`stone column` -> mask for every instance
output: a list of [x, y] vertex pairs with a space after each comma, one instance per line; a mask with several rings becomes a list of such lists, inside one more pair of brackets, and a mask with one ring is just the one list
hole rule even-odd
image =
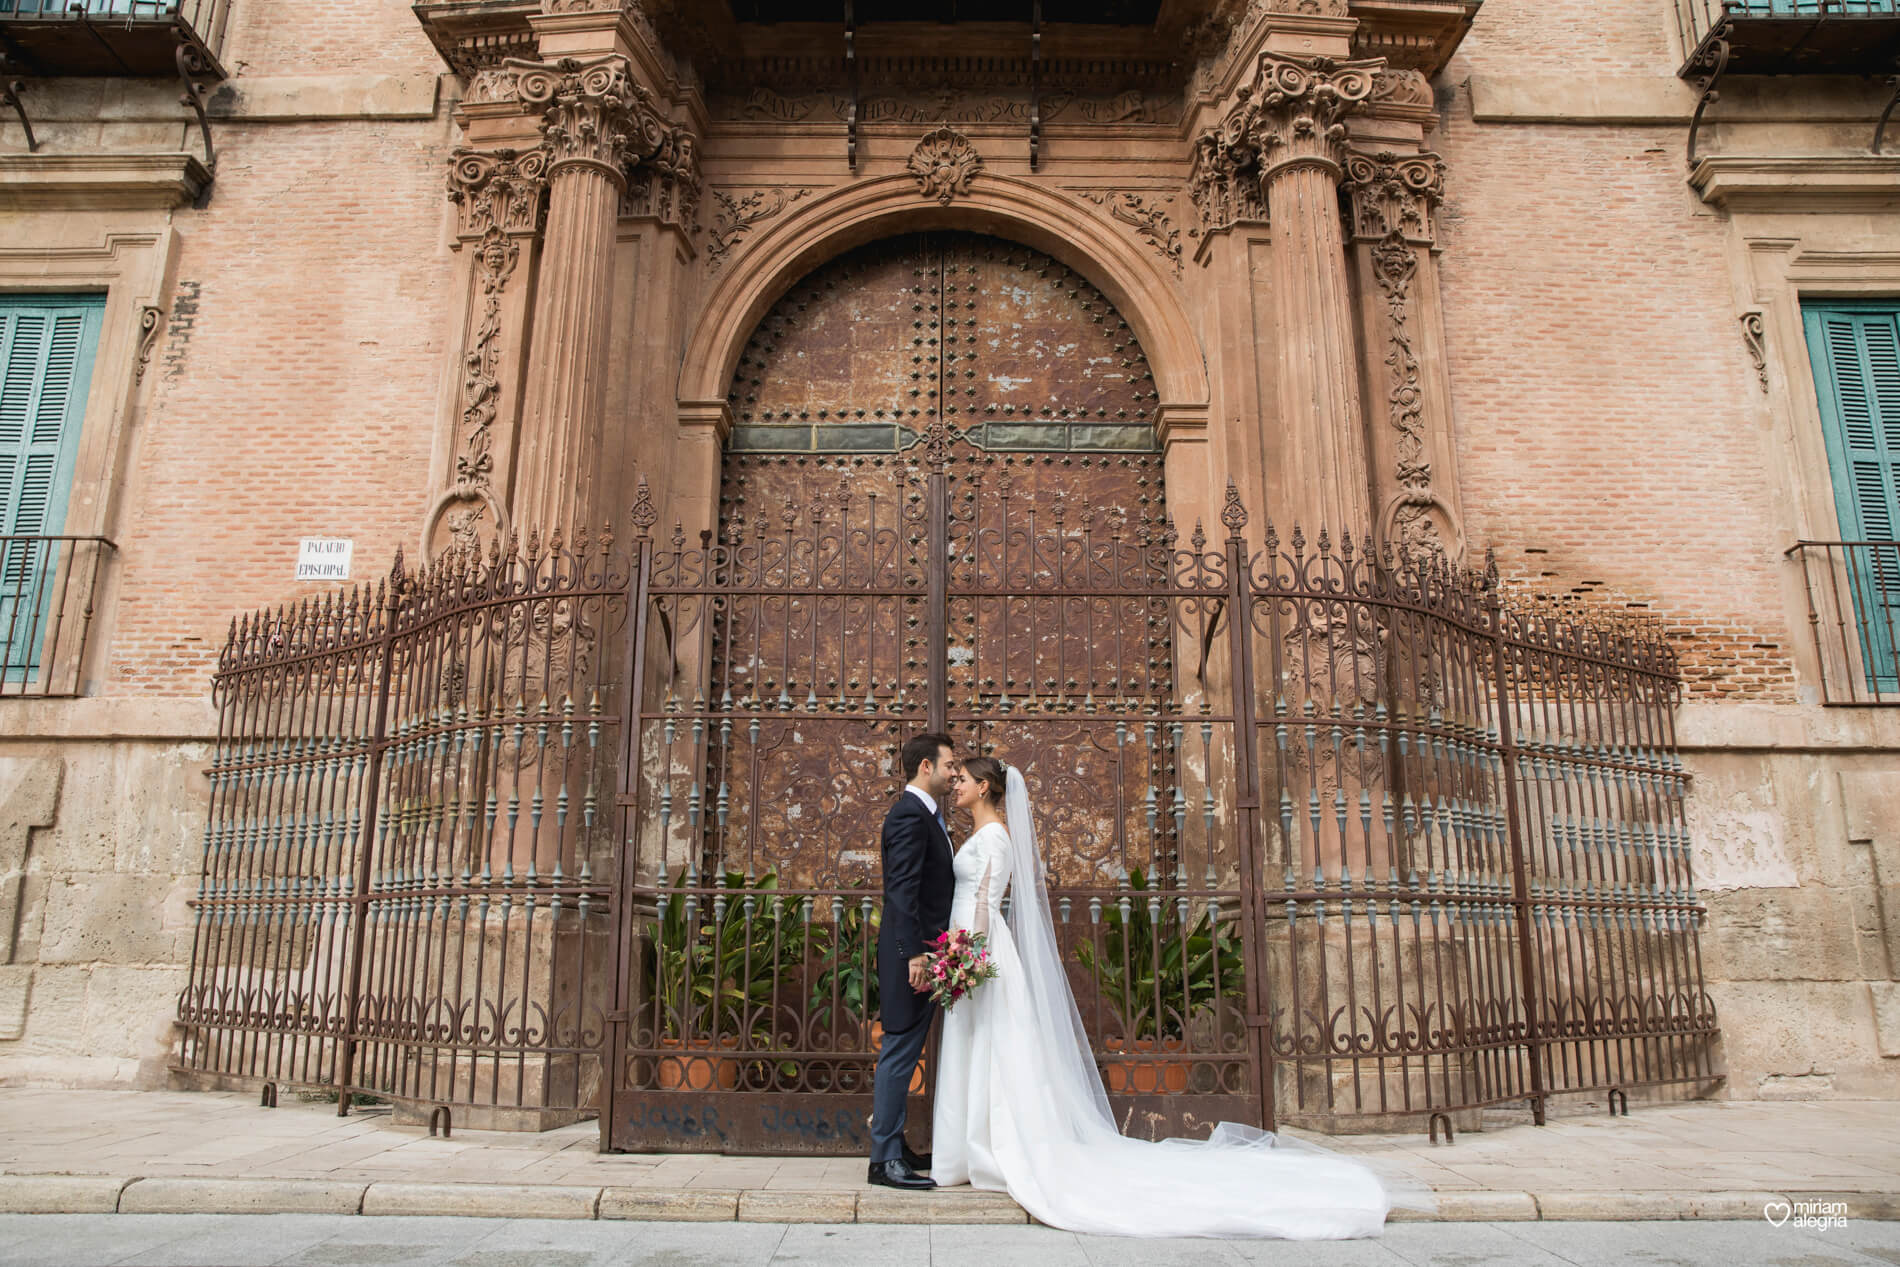
[[627, 185], [626, 167], [665, 150], [675, 131], [659, 116], [648, 93], [632, 81], [627, 57], [611, 55], [587, 61], [565, 58], [549, 64], [510, 60], [522, 105], [541, 110], [547, 151], [549, 200], [526, 381], [514, 520], [521, 531], [567, 529], [596, 520], [592, 479], [599, 452], [610, 354], [612, 270], [621, 200]]
[[[1272, 303], [1276, 341], [1274, 390], [1282, 436], [1267, 443], [1268, 463], [1291, 467], [1270, 482], [1294, 495], [1276, 513], [1299, 519], [1310, 532], [1323, 526], [1364, 539], [1372, 520], [1353, 302], [1338, 206], [1346, 133], [1342, 119], [1371, 96], [1375, 75], [1384, 62], [1297, 58], [1269, 51], [1260, 53], [1253, 83], [1239, 89], [1226, 117], [1197, 141], [1197, 183], [1263, 204], [1271, 227]], [[1253, 199], [1248, 181], [1261, 191]]]

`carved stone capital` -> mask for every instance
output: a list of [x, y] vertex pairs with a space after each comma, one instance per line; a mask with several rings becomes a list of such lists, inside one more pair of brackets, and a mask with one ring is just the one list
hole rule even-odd
[[1222, 122], [1214, 130], [1222, 147], [1239, 156], [1251, 155], [1264, 180], [1290, 165], [1317, 165], [1339, 175], [1343, 161], [1346, 130], [1343, 119], [1371, 98], [1377, 73], [1385, 67], [1384, 60], [1339, 61], [1323, 58], [1298, 58], [1272, 52], [1261, 52], [1252, 84], [1241, 87]]
[[544, 142], [550, 157], [549, 174], [571, 163], [597, 166], [618, 184], [624, 184], [624, 167], [662, 153], [677, 132], [662, 115], [648, 92], [633, 80], [628, 58], [617, 54], [585, 61], [569, 58], [543, 64], [510, 58], [503, 67], [513, 75], [515, 94], [524, 107], [542, 112]]
[[451, 153], [447, 195], [458, 208], [458, 235], [465, 239], [480, 237], [492, 228], [510, 234], [539, 232], [543, 217], [543, 198], [549, 159], [546, 149], [538, 148], [523, 152], [508, 148], [487, 151], [460, 147]]
[[1188, 192], [1200, 213], [1203, 231], [1225, 228], [1240, 221], [1266, 219], [1266, 184], [1278, 172], [1300, 166], [1320, 167], [1337, 179], [1342, 175], [1347, 132], [1343, 119], [1372, 98], [1376, 76], [1386, 66], [1382, 60], [1340, 61], [1261, 52], [1253, 81], [1235, 91], [1235, 100], [1219, 123], [1197, 136]]
[[1350, 195], [1353, 237], [1358, 240], [1381, 241], [1396, 233], [1412, 244], [1430, 244], [1433, 236], [1431, 215], [1443, 197], [1445, 165], [1437, 154], [1400, 155], [1390, 151], [1371, 153], [1351, 150], [1345, 159], [1345, 185]]
[[642, 158], [629, 158], [620, 212], [623, 217], [650, 218], [692, 233], [698, 230], [701, 193], [701, 175], [698, 158], [698, 137], [685, 127], [672, 127], [659, 150]]

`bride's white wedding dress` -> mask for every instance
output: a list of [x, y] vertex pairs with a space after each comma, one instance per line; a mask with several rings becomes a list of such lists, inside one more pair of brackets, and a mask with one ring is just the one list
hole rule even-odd
[[[1214, 1236], [1331, 1239], [1379, 1235], [1393, 1199], [1390, 1189], [1367, 1167], [1312, 1145], [1224, 1123], [1209, 1141], [1142, 1141], [1121, 1136], [1114, 1122], [1059, 958], [1021, 774], [1008, 771], [1008, 829], [994, 823], [976, 831], [958, 851], [951, 927], [985, 932], [999, 975], [944, 1013], [935, 1090], [931, 1176], [941, 1187], [967, 1182], [980, 1189], [1005, 1191], [1043, 1223], [1077, 1232], [1125, 1236]], [[1013, 882], [1016, 891], [1006, 920], [1001, 905]]]

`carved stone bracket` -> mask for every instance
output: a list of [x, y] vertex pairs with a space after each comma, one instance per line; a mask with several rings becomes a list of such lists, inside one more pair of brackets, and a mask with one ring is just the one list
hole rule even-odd
[[908, 169], [917, 181], [921, 195], [947, 205], [959, 194], [967, 193], [975, 176], [983, 168], [983, 160], [967, 137], [946, 125], [930, 132], [921, 139], [910, 155]]
[[1141, 195], [1133, 192], [1083, 191], [1082, 196], [1095, 205], [1105, 207], [1113, 218], [1132, 227], [1179, 276], [1182, 268], [1182, 249], [1179, 232], [1175, 227], [1165, 204], [1150, 205]]
[[140, 329], [135, 376], [135, 382], [142, 382], [149, 367], [150, 360], [163, 327], [163, 309], [158, 306], [148, 304], [141, 307]]
[[465, 239], [479, 237], [492, 228], [508, 233], [534, 233], [540, 230], [544, 216], [544, 194], [549, 158], [547, 151], [539, 148], [522, 152], [507, 148], [486, 152], [463, 147], [452, 152], [449, 181], [449, 199], [458, 206], [458, 235]]
[[1389, 151], [1370, 153], [1351, 151], [1345, 159], [1346, 186], [1350, 194], [1353, 236], [1358, 240], [1382, 240], [1395, 233], [1415, 244], [1427, 245], [1433, 241], [1432, 212], [1443, 198], [1445, 165], [1437, 154], [1399, 155]]
[[714, 211], [707, 252], [711, 271], [719, 271], [731, 252], [756, 223], [776, 216], [791, 204], [812, 194], [810, 187], [788, 191], [784, 189], [756, 190], [739, 198], [720, 190], [713, 190]]
[[1766, 394], [1770, 389], [1765, 342], [1765, 331], [1764, 314], [1760, 311], [1754, 310], [1741, 314], [1740, 321], [1744, 341], [1751, 361], [1757, 373], [1760, 390]]

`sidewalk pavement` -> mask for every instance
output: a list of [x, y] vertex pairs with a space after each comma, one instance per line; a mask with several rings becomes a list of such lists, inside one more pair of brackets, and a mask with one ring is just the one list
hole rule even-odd
[[[438, 1140], [373, 1108], [339, 1119], [331, 1103], [286, 1100], [270, 1110], [241, 1093], [127, 1092], [0, 1088], [0, 1213], [320, 1213], [792, 1223], [1025, 1223], [1029, 1216], [1006, 1196], [957, 1187], [921, 1196], [867, 1186], [863, 1158], [782, 1158], [693, 1154], [600, 1154], [591, 1121], [539, 1134], [465, 1131]], [[1705, 1102], [1635, 1106], [1627, 1117], [1577, 1108], [1537, 1128], [1522, 1114], [1493, 1113], [1484, 1131], [1459, 1133], [1455, 1144], [1432, 1145], [1423, 1134], [1328, 1137], [1289, 1132], [1408, 1172], [1434, 1189], [1439, 1209], [1429, 1214], [1395, 1209], [1392, 1221], [1748, 1219], [1832, 1214], [1858, 1220], [1900, 1218], [1900, 1102]]]

